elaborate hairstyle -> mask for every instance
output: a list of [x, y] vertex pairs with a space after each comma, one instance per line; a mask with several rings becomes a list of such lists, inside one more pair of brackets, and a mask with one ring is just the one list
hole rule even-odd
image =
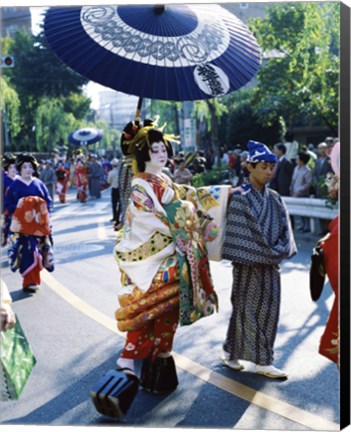
[[160, 128], [157, 127], [158, 117], [154, 120], [147, 118], [142, 124], [137, 120], [129, 122], [124, 129], [121, 138], [121, 149], [123, 154], [128, 156], [133, 159], [132, 167], [133, 173], [145, 171], [145, 162], [150, 161], [149, 151], [151, 148], [152, 143], [161, 141], [165, 144], [169, 158], [173, 157], [173, 149], [171, 143], [171, 141], [179, 143], [176, 139], [177, 137], [163, 133], [164, 125]]
[[28, 162], [32, 164], [34, 171], [36, 171], [36, 173], [39, 166], [39, 165], [35, 157], [31, 154], [27, 152], [22, 152], [24, 153], [19, 154], [16, 159], [16, 168], [20, 174], [21, 170], [21, 168], [23, 164], [23, 163]]
[[6, 171], [9, 167], [10, 165], [15, 164], [16, 160], [16, 156], [15, 156], [12, 154], [6, 154], [5, 156], [4, 154], [2, 161], [3, 169]]
[[146, 162], [150, 161], [150, 156], [149, 152], [153, 143], [158, 142], [163, 142], [167, 150], [168, 158], [171, 158], [173, 155], [173, 149], [171, 144], [165, 137], [162, 131], [151, 126], [146, 126], [140, 130], [136, 137], [135, 147], [134, 152], [137, 164], [138, 171], [144, 172], [146, 167]]
[[142, 126], [139, 120], [135, 120], [130, 122], [124, 127], [120, 140], [121, 150], [124, 156], [132, 156], [131, 152], [130, 151], [129, 144], [133, 139]]

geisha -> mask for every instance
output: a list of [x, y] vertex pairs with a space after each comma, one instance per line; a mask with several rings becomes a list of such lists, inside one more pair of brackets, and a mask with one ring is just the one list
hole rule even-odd
[[[155, 393], [169, 392], [177, 388], [178, 382], [175, 364], [172, 354], [173, 340], [178, 326], [192, 325], [202, 318], [213, 314], [219, 306], [210, 272], [209, 259], [220, 260], [220, 251], [224, 236], [223, 229], [230, 186], [213, 186], [196, 189], [190, 186], [174, 184], [162, 170], [173, 153], [171, 142], [172, 136], [166, 135], [152, 124], [139, 129], [134, 137], [128, 136], [124, 143], [133, 159], [133, 165], [136, 171], [131, 181], [131, 193], [122, 229], [118, 232], [114, 252], [119, 271], [118, 280], [118, 295], [119, 307], [115, 313], [118, 330], [126, 332], [126, 341], [117, 362], [117, 371], [109, 371], [90, 394], [98, 411], [104, 414], [120, 417], [126, 412], [135, 397], [139, 384], [146, 390]], [[140, 379], [136, 376], [136, 360], [142, 360]]]
[[52, 209], [52, 200], [44, 183], [32, 174], [37, 171], [38, 163], [34, 156], [28, 153], [22, 153], [16, 157], [16, 167], [20, 175], [17, 177], [9, 188], [4, 201], [4, 206], [11, 220], [10, 231], [10, 247], [8, 252], [12, 271], [19, 270], [23, 278], [23, 290], [29, 292], [35, 292], [39, 289], [40, 283], [40, 271], [45, 267], [49, 272], [54, 270], [50, 217], [50, 213]]

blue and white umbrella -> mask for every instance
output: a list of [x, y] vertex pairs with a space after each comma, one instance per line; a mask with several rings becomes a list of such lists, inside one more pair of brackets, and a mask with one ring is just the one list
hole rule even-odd
[[68, 139], [69, 142], [77, 146], [88, 145], [95, 143], [99, 141], [103, 138], [103, 133], [101, 130], [94, 128], [81, 128], [69, 134]]
[[122, 5], [70, 7], [52, 7], [47, 11], [44, 24], [45, 34], [49, 44], [55, 53], [72, 69], [91, 80], [116, 90], [143, 98], [179, 101], [208, 99], [228, 94], [238, 89], [251, 80], [258, 70], [261, 60], [261, 53], [255, 37], [240, 20], [221, 6], [214, 4], [168, 4], [164, 5]]

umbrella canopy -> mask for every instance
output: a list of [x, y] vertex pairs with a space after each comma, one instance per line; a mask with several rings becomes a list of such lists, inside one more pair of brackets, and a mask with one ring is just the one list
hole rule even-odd
[[103, 138], [103, 133], [101, 130], [94, 128], [81, 128], [71, 133], [68, 137], [68, 141], [73, 144], [81, 146], [82, 145], [87, 145], [95, 143], [99, 141]]
[[256, 73], [261, 61], [261, 54], [256, 40], [250, 31], [240, 20], [221, 6], [214, 4], [174, 4], [172, 5], [123, 5], [71, 7], [67, 8], [57, 7], [50, 8], [45, 15], [44, 30], [49, 44], [55, 53], [71, 68], [82, 75], [100, 84], [125, 93], [152, 99], [182, 101], [207, 99], [225, 95], [245, 85]]

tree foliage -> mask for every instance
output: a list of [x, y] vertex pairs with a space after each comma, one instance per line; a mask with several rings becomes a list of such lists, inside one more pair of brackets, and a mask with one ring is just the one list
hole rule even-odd
[[4, 77], [0, 77], [0, 90], [1, 94], [0, 101], [0, 110], [3, 116], [3, 119], [6, 119], [7, 132], [11, 140], [16, 137], [20, 130], [19, 125], [19, 113], [20, 101], [17, 92], [8, 84], [8, 80]]
[[263, 126], [271, 126], [278, 117], [282, 116], [289, 127], [293, 125], [327, 125], [336, 135], [338, 123], [339, 28], [339, 4], [335, 2], [295, 2], [276, 5], [269, 7], [266, 20], [254, 19], [250, 21], [251, 28], [255, 34], [266, 58], [258, 73], [259, 85], [255, 88], [252, 102], [256, 115]]
[[15, 56], [15, 68], [3, 70], [4, 77], [8, 85], [18, 96], [19, 102], [17, 120], [11, 124], [18, 132], [16, 138], [16, 150], [30, 150], [50, 151], [57, 145], [65, 141], [70, 130], [79, 120], [83, 120], [89, 109], [91, 101], [83, 95], [82, 86], [89, 81], [69, 69], [52, 51], [47, 44], [43, 31], [38, 36], [34, 36], [22, 30], [18, 30], [13, 39], [7, 37], [3, 45], [4, 53], [9, 52]]

